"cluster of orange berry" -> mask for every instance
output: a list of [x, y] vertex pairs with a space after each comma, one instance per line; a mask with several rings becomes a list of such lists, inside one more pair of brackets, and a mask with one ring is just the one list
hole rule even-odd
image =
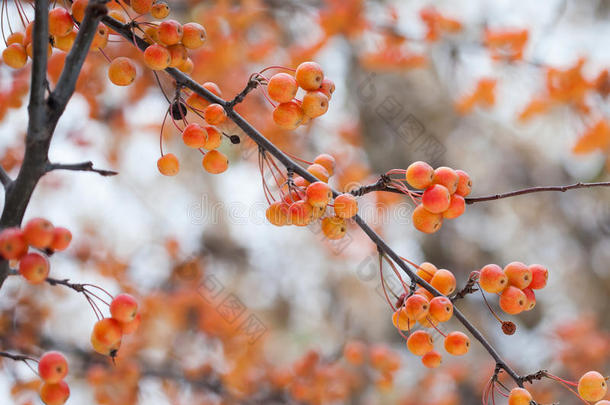
[[495, 293], [500, 295], [499, 304], [503, 311], [509, 314], [513, 315], [533, 309], [536, 303], [536, 299], [534, 291], [545, 287], [548, 279], [548, 269], [542, 265], [534, 264], [528, 266], [520, 262], [511, 262], [503, 268], [495, 264], [489, 264], [483, 267], [479, 272], [479, 284], [482, 290], [491, 293]]
[[[550, 378], [560, 382], [565, 386], [570, 385], [576, 386], [579, 398], [584, 402], [593, 402], [597, 405], [610, 405], [610, 401], [602, 399], [606, 396], [607, 390], [607, 381], [610, 377], [605, 377], [597, 371], [588, 371], [580, 377], [578, 383], [569, 382], [555, 376], [549, 375]], [[508, 405], [529, 405], [533, 402], [533, 398], [531, 394], [527, 389], [521, 388], [513, 388], [508, 397]]]
[[[17, 228], [8, 228], [0, 232], [0, 255], [6, 260], [18, 262], [18, 269], [20, 274], [29, 282], [33, 284], [38, 284], [44, 282], [49, 273], [49, 264], [47, 258], [43, 253], [50, 253], [66, 249], [70, 243], [72, 238], [71, 232], [67, 229], [63, 227], [54, 227], [50, 221], [42, 218], [34, 218], [27, 222], [23, 229]], [[30, 246], [41, 251], [41, 253], [35, 252], [28, 252]]]
[[64, 380], [68, 372], [68, 363], [65, 357], [62, 353], [55, 351], [51, 351], [44, 354], [40, 359], [38, 365], [38, 373], [40, 377], [44, 382], [40, 390], [40, 396], [42, 401], [47, 405], [62, 405], [66, 402], [70, 395], [70, 390], [68, 385]]
[[412, 216], [413, 224], [417, 230], [427, 233], [434, 233], [440, 229], [444, 219], [453, 219], [462, 215], [465, 209], [465, 198], [471, 191], [472, 183], [468, 174], [461, 170], [454, 170], [448, 167], [441, 167], [434, 169], [426, 162], [418, 161], [411, 164], [407, 169], [405, 174], [407, 183], [413, 188], [423, 190], [420, 196], [421, 202], [414, 210]]
[[[310, 120], [326, 113], [329, 107], [329, 102], [335, 89], [333, 81], [325, 77], [321, 65], [310, 61], [301, 63], [296, 70], [294, 76], [287, 73], [277, 73], [270, 78], [267, 85], [267, 90], [270, 99], [279, 103], [275, 108], [273, 115], [274, 122], [282, 128], [289, 130], [295, 129], [301, 125], [307, 124]], [[296, 98], [299, 88], [307, 91], [300, 101]]]
[[[212, 174], [220, 174], [227, 170], [229, 162], [227, 156], [216, 149], [221, 146], [223, 133], [215, 126], [223, 124], [226, 120], [226, 113], [221, 105], [209, 102], [194, 92], [186, 100], [186, 105], [175, 103], [171, 105], [168, 113], [172, 115], [172, 119], [182, 119], [186, 124], [186, 106], [200, 115], [205, 120], [206, 125], [195, 123], [188, 123], [182, 131], [182, 141], [188, 147], [199, 150], [203, 154], [202, 165], [205, 170]], [[175, 176], [179, 171], [179, 160], [173, 153], [162, 154], [156, 163], [161, 174], [168, 176]], [[218, 85], [212, 82], [206, 82], [201, 86], [221, 98], [222, 93]]]
[[91, 343], [94, 350], [103, 355], [115, 357], [120, 347], [123, 335], [134, 333], [137, 329], [140, 323], [141, 317], [138, 311], [138, 304], [135, 298], [128, 294], [123, 293], [116, 296], [110, 304], [110, 311], [111, 317], [99, 320], [94, 326], [91, 336]]
[[450, 354], [457, 356], [466, 354], [470, 346], [470, 340], [463, 332], [453, 331], [446, 335], [437, 328], [437, 324], [449, 321], [453, 314], [453, 304], [447, 296], [453, 293], [456, 288], [456, 279], [451, 271], [444, 269], [439, 269], [431, 263], [425, 261], [417, 268], [417, 274], [444, 295], [434, 297], [429, 291], [420, 286], [411, 294], [405, 293], [398, 301], [397, 308], [392, 316], [392, 321], [395, 327], [401, 331], [409, 331], [408, 337], [403, 335], [407, 340], [407, 347], [410, 352], [418, 356], [422, 356], [422, 364], [429, 368], [435, 368], [441, 365], [442, 355], [434, 349], [434, 343], [431, 333], [422, 329], [415, 331], [410, 331], [418, 324], [424, 328], [431, 328], [444, 337], [444, 348]]
[[[289, 181], [283, 193], [282, 200], [271, 203], [266, 212], [266, 216], [269, 222], [277, 226], [291, 225], [306, 226], [318, 219], [322, 218], [321, 226], [324, 234], [327, 238], [335, 240], [345, 236], [347, 229], [347, 220], [355, 216], [358, 211], [358, 202], [352, 194], [346, 193], [339, 195], [333, 199], [333, 193], [327, 182], [334, 172], [335, 162], [334, 158], [327, 154], [320, 154], [306, 170], [321, 181], [310, 183], [299, 175]], [[325, 216], [328, 205], [333, 207], [333, 215]]]

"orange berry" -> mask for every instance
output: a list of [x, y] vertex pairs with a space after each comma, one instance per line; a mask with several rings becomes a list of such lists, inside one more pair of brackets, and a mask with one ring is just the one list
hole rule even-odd
[[43, 402], [47, 405], [63, 405], [68, 399], [70, 395], [69, 387], [65, 381], [61, 381], [57, 383], [45, 383], [41, 386], [40, 393], [40, 397]]
[[75, 40], [77, 35], [77, 31], [73, 29], [70, 33], [65, 36], [61, 37], [55, 37], [54, 40], [54, 46], [59, 49], [65, 52], [69, 52], [70, 51]]
[[[123, 323], [121, 323], [121, 329], [123, 334], [130, 334], [134, 333], [137, 329], [141, 321], [141, 316], [139, 312], [135, 317], [134, 319], [129, 322]], [[116, 350], [118, 350], [118, 346], [120, 346], [120, 342], [116, 346]]]
[[489, 264], [480, 269], [479, 282], [481, 288], [485, 291], [489, 293], [501, 293], [508, 285], [508, 277], [504, 272], [501, 267], [495, 264]]
[[457, 188], [455, 193], [463, 197], [465, 197], [469, 195], [471, 191], [472, 186], [472, 182], [468, 174], [461, 170], [454, 170], [458, 176], [458, 183]]
[[303, 121], [304, 113], [300, 105], [294, 101], [289, 102], [281, 103], [275, 109], [273, 113], [273, 119], [276, 124], [280, 127], [284, 129], [291, 130], [296, 129], [301, 123]]
[[95, 323], [92, 333], [92, 338], [95, 338], [96, 341], [103, 345], [110, 347], [116, 344], [121, 341], [122, 335], [122, 329], [121, 324], [118, 320], [111, 318], [105, 318]]
[[429, 314], [436, 320], [440, 322], [445, 322], [451, 319], [453, 312], [453, 305], [450, 299], [446, 297], [439, 297], [441, 296], [432, 298], [429, 304]]
[[463, 355], [467, 353], [470, 345], [470, 341], [468, 337], [463, 333], [458, 331], [454, 331], [447, 335], [444, 341], [444, 346], [446, 351], [451, 354], [457, 356]]
[[407, 347], [410, 352], [418, 356], [422, 356], [434, 349], [432, 338], [428, 332], [422, 330], [418, 330], [410, 334], [407, 340]]
[[422, 232], [430, 234], [435, 232], [439, 230], [442, 226], [443, 218], [442, 214], [433, 213], [429, 211], [421, 204], [414, 209], [412, 216], [413, 226], [418, 230]]
[[212, 82], [206, 82], [201, 86], [218, 97], [222, 97], [222, 93], [219, 87], [216, 83]]
[[319, 90], [320, 91], [326, 95], [329, 100], [332, 98], [332, 94], [333, 94], [335, 90], [335, 86], [334, 82], [330, 79], [326, 78], [324, 78], [322, 82], [321, 86]]
[[169, 46], [170, 45], [178, 44], [182, 40], [183, 34], [183, 30], [182, 25], [178, 22], [172, 19], [161, 22], [158, 27], [158, 32], [159, 40], [164, 44]]
[[427, 298], [428, 300], [429, 301], [433, 299], [434, 297], [429, 291], [422, 287], [419, 287], [415, 292], [415, 294], [421, 295]]
[[310, 91], [317, 90], [321, 87], [324, 77], [322, 69], [320, 65], [314, 62], [304, 62], [299, 65], [296, 70], [295, 75], [297, 81], [299, 86], [305, 90]]
[[533, 264], [529, 266], [532, 276], [532, 280], [528, 287], [532, 289], [541, 289], [545, 287], [547, 283], [548, 279], [548, 269], [541, 265], [537, 264]]
[[135, 80], [136, 76], [136, 68], [134, 63], [129, 58], [125, 57], [116, 57], [110, 64], [108, 71], [108, 76], [111, 82], [116, 85], [121, 86], [126, 86], [131, 84]]
[[451, 271], [444, 269], [440, 269], [435, 272], [430, 282], [430, 284], [444, 295], [449, 295], [455, 291], [456, 287], [456, 281], [455, 277]]
[[74, 24], [72, 18], [70, 14], [65, 8], [61, 7], [57, 7], [49, 11], [48, 19], [49, 27], [49, 33], [54, 36], [61, 37], [69, 34], [72, 29]]
[[355, 216], [358, 212], [358, 203], [356, 197], [349, 193], [345, 193], [336, 197], [334, 201], [334, 211], [336, 215], [342, 218], [351, 218]]
[[12, 44], [15, 43], [23, 45], [24, 43], [25, 38], [25, 34], [21, 32], [15, 32], [13, 33], [7, 37], [7, 46]]
[[413, 321], [409, 319], [409, 317], [406, 312], [405, 307], [401, 307], [394, 312], [392, 316], [392, 322], [395, 327], [400, 330], [409, 330], [412, 325], [414, 325]]
[[598, 401], [604, 398], [606, 394], [607, 390], [607, 384], [605, 378], [599, 372], [595, 371], [590, 371], [586, 373], [579, 379], [577, 387], [579, 395], [587, 401]]
[[186, 24], [182, 28], [183, 30], [182, 43], [186, 48], [191, 49], [196, 49], [200, 47], [205, 43], [207, 36], [205, 28], [201, 25], [195, 22], [191, 22]]
[[330, 176], [328, 172], [323, 166], [316, 163], [313, 164], [309, 166], [308, 165], [307, 171], [322, 182], [327, 183], [329, 179]]
[[449, 208], [451, 200], [451, 196], [448, 189], [443, 186], [438, 184], [434, 184], [426, 189], [422, 195], [422, 204], [426, 210], [432, 213], [441, 214]]
[[527, 302], [527, 298], [522, 290], [516, 287], [511, 285], [506, 288], [502, 293], [499, 300], [499, 304], [502, 310], [508, 314], [515, 315], [523, 311], [526, 307]]
[[5, 64], [10, 67], [15, 69], [19, 69], [23, 67], [27, 62], [28, 55], [27, 55], [25, 47], [22, 44], [14, 43], [9, 45], [3, 50], [2, 55], [2, 59]]
[[442, 362], [442, 357], [440, 353], [434, 350], [432, 350], [424, 355], [421, 360], [423, 365], [428, 368], [436, 368], [440, 366]]
[[196, 123], [191, 123], [185, 127], [182, 133], [182, 139], [184, 144], [189, 147], [197, 149], [202, 148], [206, 144], [207, 140], [208, 133], [206, 129], [200, 125]]
[[465, 210], [465, 202], [464, 198], [456, 193], [456, 194], [451, 195], [449, 207], [442, 213], [444, 218], [451, 219], [457, 218], [463, 214]]
[[203, 113], [205, 121], [210, 125], [218, 125], [223, 123], [227, 119], [226, 113], [223, 107], [219, 104], [213, 103], [215, 104], [211, 104], [204, 109]]
[[421, 295], [417, 294], [412, 294], [405, 302], [404, 310], [409, 319], [414, 321], [424, 317], [428, 315], [429, 309], [429, 303], [427, 298]]
[[448, 167], [440, 167], [434, 170], [434, 174], [433, 183], [441, 185], [447, 188], [450, 194], [452, 194], [456, 192], [459, 180], [458, 174], [452, 169]]
[[346, 361], [353, 365], [359, 366], [363, 364], [365, 360], [366, 351], [367, 347], [363, 342], [357, 341], [350, 341], [345, 344], [343, 351], [343, 356], [345, 357]]
[[108, 42], [109, 30], [105, 25], [99, 24], [96, 33], [90, 47], [90, 50], [97, 50], [105, 48]]
[[98, 353], [106, 356], [110, 356], [114, 357], [119, 348], [120, 348], [121, 340], [111, 345], [107, 345], [101, 342], [92, 333], [90, 340], [93, 350]]
[[313, 210], [312, 206], [308, 204], [305, 201], [301, 200], [295, 202], [291, 204], [289, 208], [290, 222], [291, 225], [301, 226], [305, 226], [309, 224], [313, 219]]
[[151, 13], [152, 17], [156, 18], [157, 19], [161, 19], [165, 18], [169, 15], [170, 11], [170, 8], [168, 4], [164, 1], [155, 1], [152, 5], [150, 13]]
[[186, 48], [181, 44], [175, 44], [167, 47], [170, 54], [170, 62], [169, 67], [174, 67], [178, 68], [183, 65], [186, 61], [188, 57]]
[[208, 172], [212, 174], [218, 174], [222, 173], [227, 170], [229, 162], [227, 157], [222, 153], [216, 150], [209, 150], [204, 156], [202, 161], [202, 165], [204, 169]]
[[296, 80], [293, 76], [286, 73], [277, 73], [270, 78], [267, 86], [267, 90], [270, 98], [275, 101], [281, 103], [286, 103], [291, 101], [297, 95], [298, 85]]
[[130, 6], [136, 13], [141, 14], [146, 14], [150, 12], [152, 8], [153, 2], [153, 0], [130, 0]]
[[289, 205], [284, 202], [279, 201], [273, 203], [267, 208], [266, 213], [266, 217], [268, 221], [272, 224], [276, 226], [283, 226], [288, 224], [289, 220]]
[[28, 249], [28, 245], [23, 235], [23, 232], [18, 228], [8, 228], [1, 231], [0, 234], [0, 253], [5, 259], [10, 260], [19, 259], [27, 253]]
[[35, 252], [27, 254], [20, 259], [19, 266], [19, 273], [29, 282], [33, 284], [39, 284], [45, 281], [49, 273], [49, 264], [46, 258], [40, 254]]
[[128, 323], [132, 321], [136, 317], [138, 308], [138, 304], [135, 298], [128, 294], [123, 293], [116, 296], [112, 301], [110, 305], [110, 311], [112, 318], [113, 318], [122, 323]]
[[174, 154], [168, 153], [159, 158], [157, 162], [157, 166], [160, 173], [166, 176], [175, 176], [179, 171], [179, 162], [177, 158]]
[[82, 20], [84, 17], [85, 10], [88, 4], [88, 0], [75, 0], [72, 4], [71, 9], [72, 15], [74, 19], [78, 22], [82, 22]]
[[158, 37], [158, 30], [156, 26], [148, 26], [144, 28], [144, 35], [145, 33], [144, 39], [147, 43], [151, 44], [155, 43], [159, 43], [160, 41]]
[[512, 262], [505, 266], [504, 271], [508, 278], [509, 284], [521, 289], [528, 287], [531, 282], [532, 278], [532, 273], [530, 269], [524, 264], [520, 262]]
[[302, 107], [303, 111], [307, 116], [311, 118], [315, 118], [320, 116], [327, 112], [329, 105], [329, 100], [327, 96], [323, 93], [319, 91], [309, 91], [304, 95], [302, 102]]
[[536, 304], [536, 300], [534, 291], [530, 288], [529, 287], [522, 290], [526, 297], [526, 300], [525, 311], [529, 311], [533, 309], [534, 308]]
[[184, 73], [189, 75], [193, 72], [194, 68], [193, 60], [189, 57], [187, 57], [185, 61], [180, 65], [178, 67], [179, 70]]
[[38, 374], [43, 381], [47, 383], [57, 383], [64, 379], [68, 372], [68, 364], [66, 359], [62, 353], [55, 351], [51, 351], [44, 354], [40, 359], [38, 365]]
[[50, 246], [53, 240], [53, 226], [50, 221], [42, 218], [32, 218], [23, 229], [23, 235], [27, 243], [31, 246], [40, 249], [45, 249]]
[[335, 173], [334, 172], [336, 163], [334, 157], [328, 154], [320, 154], [314, 159], [313, 163], [318, 164], [324, 167], [327, 171], [330, 177], [331, 176]]
[[169, 65], [171, 61], [171, 56], [167, 48], [161, 45], [157, 44], [152, 44], [147, 47], [144, 52], [144, 61], [147, 67], [153, 70], [163, 70], [170, 66]]
[[508, 405], [529, 405], [533, 399], [532, 395], [527, 390], [523, 388], [518, 387], [511, 390], [508, 399]]
[[306, 192], [307, 198], [307, 202], [311, 205], [315, 207], [325, 207], [329, 203], [333, 196], [330, 186], [322, 181], [312, 183], [307, 186]]
[[202, 110], [206, 108], [211, 103], [205, 99], [197, 94], [196, 93], [192, 93], [192, 94], [188, 96], [186, 100], [186, 104], [190, 107], [198, 110]]
[[408, 166], [406, 173], [406, 180], [411, 187], [418, 189], [425, 189], [432, 185], [433, 180], [434, 176], [434, 170], [428, 163], [421, 161], [417, 161]]
[[327, 217], [323, 219], [321, 224], [322, 230], [324, 234], [328, 239], [335, 240], [343, 238], [345, 236], [347, 229], [347, 225], [345, 219], [335, 216], [333, 217]]
[[207, 138], [205, 143], [203, 146], [204, 149], [211, 150], [218, 148], [222, 142], [222, 136], [221, 132], [216, 129], [217, 128], [210, 126], [205, 127], [207, 134]]
[[427, 262], [423, 262], [418, 268], [416, 272], [416, 274], [427, 282], [430, 282], [434, 274], [438, 269], [437, 268], [434, 264]]

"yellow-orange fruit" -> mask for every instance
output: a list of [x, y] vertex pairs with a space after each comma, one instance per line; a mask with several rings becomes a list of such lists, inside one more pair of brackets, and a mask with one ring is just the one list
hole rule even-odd
[[157, 162], [157, 166], [160, 173], [166, 176], [175, 176], [179, 171], [179, 162], [177, 158], [174, 154], [168, 153], [159, 158]]
[[126, 57], [116, 57], [110, 64], [108, 71], [108, 76], [111, 82], [116, 85], [121, 86], [126, 86], [132, 84], [136, 77], [136, 69], [135, 65], [132, 60]]
[[196, 49], [200, 47], [205, 43], [207, 36], [205, 28], [201, 25], [194, 22], [189, 22], [191, 23], [184, 24], [182, 28], [183, 30], [182, 43], [186, 48], [191, 49]]
[[214, 174], [218, 174], [222, 173], [227, 170], [229, 162], [227, 157], [222, 153], [216, 150], [209, 150], [204, 156], [202, 161], [202, 165], [205, 170], [210, 173]]

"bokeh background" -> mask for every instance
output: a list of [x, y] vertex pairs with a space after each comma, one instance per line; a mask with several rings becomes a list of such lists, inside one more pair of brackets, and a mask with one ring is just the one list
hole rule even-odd
[[[51, 149], [51, 160], [65, 162], [93, 161], [97, 167], [119, 171], [118, 177], [105, 178], [92, 173], [55, 172], [42, 179], [25, 217], [43, 216], [72, 230], [74, 237], [71, 248], [51, 258], [51, 276], [96, 284], [114, 293], [126, 291], [140, 298], [144, 319], [138, 333], [125, 339], [115, 366], [91, 350], [88, 337], [96, 317], [82, 295], [58, 286], [31, 286], [12, 276], [0, 291], [0, 349], [40, 355], [44, 350], [60, 349], [70, 357], [71, 404], [229, 404], [233, 403], [476, 404], [493, 370], [493, 361], [476, 342], [468, 355], [456, 359], [445, 354], [441, 368], [429, 371], [407, 349], [391, 322], [391, 312], [381, 293], [376, 248], [356, 226], [350, 226], [347, 237], [336, 244], [326, 241], [318, 228], [273, 227], [263, 218], [266, 207], [254, 145], [229, 123], [222, 130], [242, 137], [239, 146], [225, 141], [220, 149], [229, 156], [230, 168], [217, 177], [202, 171], [199, 154], [184, 147], [173, 125], [160, 126], [168, 106], [151, 73], [140, 66], [135, 84], [123, 89], [111, 85], [106, 76], [107, 63], [100, 53], [91, 53], [74, 96], [57, 129]], [[331, 185], [342, 190], [376, 181], [380, 174], [418, 160], [463, 169], [472, 176], [475, 197], [532, 186], [608, 180], [608, 133], [591, 134], [590, 128], [608, 116], [608, 47], [610, 2], [606, 1], [325, 1], [171, 1], [172, 19], [201, 22], [207, 29], [208, 43], [192, 56], [196, 81], [218, 83], [226, 99], [243, 89], [251, 73], [272, 65], [293, 67], [306, 60], [317, 60], [337, 86], [328, 114], [293, 132], [279, 130], [271, 120], [272, 109], [259, 88], [237, 109], [281, 149], [306, 160], [327, 152], [338, 159]], [[536, 309], [515, 317], [503, 316], [519, 325], [516, 335], [505, 336], [477, 293], [458, 304], [514, 367], [524, 374], [544, 368], [572, 381], [591, 368], [609, 374], [610, 280], [610, 195], [608, 189], [589, 189], [562, 193], [543, 193], [471, 205], [434, 235], [421, 234], [409, 223], [413, 206], [407, 197], [371, 193], [360, 200], [360, 212], [399, 254], [417, 263], [428, 261], [453, 271], [462, 286], [470, 273], [488, 263], [542, 263], [550, 269], [549, 286], [538, 294]], [[23, 154], [29, 67], [16, 72], [0, 65], [1, 91], [0, 162], [15, 176]], [[1, 361], [0, 396], [2, 403], [37, 404], [36, 376], [22, 364]], [[539, 403], [577, 403], [558, 383], [540, 382], [531, 389]], [[160, 133], [166, 150], [179, 156], [182, 171], [175, 178], [162, 177], [156, 169]], [[363, 342], [370, 361], [358, 366], [342, 352], [355, 341]], [[141, 60], [135, 51], [113, 36], [104, 52], [110, 58], [123, 54]], [[485, 42], [486, 33], [505, 33], [510, 40], [497, 50]], [[524, 120], [523, 113], [533, 100], [551, 100], [543, 111]], [[65, 55], [55, 49], [48, 75], [54, 83]], [[560, 76], [561, 95], [550, 91], [549, 69], [570, 73]], [[491, 98], [476, 89], [488, 79], [495, 80]], [[175, 91], [171, 79], [161, 74], [161, 85], [170, 96]], [[576, 152], [574, 148], [585, 135], [593, 138], [593, 145]]]

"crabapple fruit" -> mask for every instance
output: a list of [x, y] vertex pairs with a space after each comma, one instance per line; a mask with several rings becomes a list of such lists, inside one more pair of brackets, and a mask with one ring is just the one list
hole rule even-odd
[[213, 103], [215, 104], [211, 104], [204, 109], [203, 114], [205, 121], [210, 125], [217, 125], [221, 124], [226, 120], [227, 116], [225, 111], [223, 107], [219, 104]]
[[212, 174], [218, 174], [222, 173], [227, 170], [229, 162], [227, 156], [217, 150], [209, 150], [204, 156], [202, 160], [202, 165], [204, 169], [208, 172]]
[[164, 1], [155, 1], [152, 6], [150, 12], [152, 16], [156, 19], [161, 19], [165, 18], [169, 15], [170, 11], [169, 5]]
[[428, 332], [422, 330], [418, 330], [410, 334], [407, 340], [407, 347], [410, 352], [418, 356], [422, 356], [434, 349], [432, 338]]
[[480, 269], [479, 280], [479, 284], [483, 290], [489, 293], [500, 293], [507, 287], [508, 283], [508, 277], [504, 272], [501, 267], [495, 264], [489, 264]]
[[546, 286], [548, 279], [548, 269], [541, 265], [537, 264], [533, 264], [529, 266], [532, 276], [531, 282], [528, 287], [535, 290], [544, 288]]
[[182, 43], [186, 48], [191, 49], [196, 49], [200, 47], [205, 43], [207, 36], [205, 28], [201, 25], [194, 22], [190, 22], [183, 25], [182, 28], [183, 33], [182, 38]]
[[310, 91], [305, 94], [302, 101], [302, 107], [304, 114], [311, 118], [315, 118], [320, 116], [327, 112], [329, 105], [329, 100], [327, 96], [323, 93], [319, 91]]
[[444, 343], [445, 350], [449, 353], [455, 356], [460, 356], [465, 354], [469, 351], [470, 342], [469, 338], [463, 333], [458, 331], [450, 332], [445, 338]]
[[472, 186], [472, 182], [468, 174], [462, 170], [454, 170], [458, 176], [458, 183], [457, 188], [455, 193], [460, 196], [465, 197], [469, 195], [471, 191]]
[[291, 130], [296, 129], [302, 122], [304, 117], [304, 113], [301, 107], [297, 102], [293, 101], [288, 101], [290, 102], [281, 103], [276, 107], [273, 113], [273, 119], [276, 124], [280, 127], [284, 129]]
[[334, 172], [336, 163], [334, 157], [328, 154], [320, 154], [314, 159], [313, 163], [318, 164], [324, 167], [327, 171], [330, 177], [331, 176], [335, 173]]
[[22, 44], [14, 43], [9, 45], [3, 50], [2, 55], [2, 59], [5, 64], [10, 67], [15, 69], [19, 69], [23, 67], [27, 62], [28, 54], [27, 56], [26, 48]]
[[70, 390], [68, 385], [65, 381], [61, 381], [57, 383], [45, 383], [41, 386], [40, 393], [40, 397], [43, 402], [47, 405], [63, 405], [68, 399], [70, 395]]
[[310, 62], [301, 63], [297, 68], [295, 74], [296, 79], [300, 87], [307, 91], [311, 91], [318, 90], [321, 86], [324, 78], [324, 74], [320, 65], [314, 62]]
[[272, 224], [276, 226], [283, 226], [289, 223], [289, 206], [286, 202], [278, 201], [271, 204], [267, 209], [265, 214], [268, 221]]
[[445, 322], [451, 319], [453, 312], [453, 305], [450, 299], [443, 297], [439, 296], [432, 299], [429, 304], [429, 314], [436, 320], [440, 322]]
[[92, 339], [94, 339], [101, 344], [110, 347], [116, 344], [121, 341], [122, 335], [122, 330], [121, 323], [117, 320], [113, 318], [104, 318], [95, 323], [92, 333]]
[[72, 29], [74, 24], [72, 18], [70, 14], [65, 8], [61, 7], [57, 7], [49, 11], [48, 19], [49, 31], [50, 34], [57, 37], [62, 37], [69, 34]]
[[313, 164], [307, 167], [307, 171], [322, 182], [327, 183], [330, 177], [328, 172], [323, 166], [316, 163]]
[[527, 302], [527, 298], [524, 292], [520, 289], [516, 287], [511, 285], [506, 288], [502, 293], [499, 300], [499, 304], [503, 311], [511, 315], [515, 315], [523, 311], [526, 307]]
[[404, 307], [398, 309], [393, 313], [392, 318], [393, 325], [400, 330], [409, 330], [411, 326], [411, 322], [406, 312]]
[[528, 287], [532, 280], [532, 273], [530, 269], [524, 264], [520, 262], [511, 262], [505, 266], [504, 271], [508, 278], [509, 284], [521, 289]]
[[320, 181], [309, 184], [306, 189], [307, 201], [310, 205], [316, 207], [325, 207], [329, 203], [333, 196], [330, 186], [324, 182]]
[[529, 391], [523, 388], [518, 387], [512, 389], [508, 397], [508, 405], [530, 405], [531, 401], [533, 400], [532, 396]]
[[345, 236], [347, 229], [347, 225], [345, 219], [335, 216], [333, 217], [327, 217], [322, 220], [321, 227], [324, 234], [328, 239], [335, 240], [340, 239]]
[[50, 221], [42, 218], [34, 218], [29, 221], [23, 229], [23, 235], [27, 244], [38, 249], [45, 249], [50, 246], [53, 240], [53, 226]]
[[132, 84], [136, 77], [136, 68], [134, 63], [129, 58], [125, 57], [116, 57], [110, 64], [108, 71], [108, 76], [111, 82], [116, 85], [121, 86], [126, 86]]
[[183, 34], [183, 30], [182, 26], [179, 22], [169, 19], [171, 20], [166, 20], [160, 23], [158, 27], [158, 35], [161, 42], [167, 46], [177, 44], [182, 40]]
[[157, 162], [157, 166], [160, 173], [166, 176], [175, 176], [179, 171], [179, 162], [177, 158], [174, 154], [168, 153], [159, 158]]
[[417, 189], [425, 189], [432, 185], [433, 180], [434, 176], [434, 170], [428, 163], [421, 161], [417, 161], [410, 164], [406, 171], [406, 180], [408, 184]]
[[169, 65], [171, 61], [171, 57], [170, 53], [167, 48], [161, 45], [157, 44], [152, 44], [147, 47], [144, 52], [144, 62], [146, 66], [153, 70], [163, 70], [170, 66]]
[[464, 213], [465, 209], [465, 202], [464, 198], [456, 193], [456, 194], [451, 195], [449, 207], [442, 213], [444, 218], [450, 219], [454, 219], [460, 216]]
[[198, 123], [191, 123], [185, 127], [182, 133], [182, 137], [183, 143], [187, 146], [196, 149], [203, 148], [207, 141], [208, 131]]
[[428, 368], [436, 368], [440, 366], [442, 362], [442, 355], [438, 352], [434, 350], [432, 350], [425, 354], [424, 354], [421, 360], [423, 365]]
[[270, 78], [267, 87], [267, 91], [271, 99], [279, 103], [287, 103], [294, 99], [297, 93], [298, 87], [297, 81], [292, 75], [285, 73], [277, 73]]
[[22, 257], [19, 263], [19, 273], [29, 282], [33, 284], [38, 284], [44, 282], [49, 273], [49, 264], [46, 258], [39, 253], [33, 252], [34, 253], [29, 253]]
[[28, 252], [28, 245], [23, 235], [23, 231], [18, 228], [8, 228], [0, 232], [0, 253], [5, 259], [10, 260], [19, 259]]
[[412, 294], [405, 302], [404, 310], [406, 314], [410, 319], [414, 321], [420, 319], [424, 317], [428, 314], [429, 310], [429, 302], [424, 296], [416, 294]]
[[526, 297], [526, 300], [525, 311], [529, 311], [533, 309], [535, 307], [536, 303], [536, 299], [534, 291], [529, 287], [522, 290]]
[[418, 268], [416, 274], [427, 282], [430, 282], [434, 274], [438, 269], [437, 268], [434, 264], [427, 262], [423, 262]]
[[441, 185], [447, 188], [447, 189], [451, 195], [456, 192], [459, 180], [459, 177], [455, 170], [448, 167], [440, 167], [434, 170], [434, 174], [433, 183]]
[[336, 197], [334, 201], [334, 211], [336, 215], [342, 218], [352, 218], [357, 214], [358, 210], [358, 204], [357, 200], [353, 195], [348, 193], [344, 193]]
[[130, 322], [135, 318], [137, 314], [138, 304], [135, 298], [128, 294], [124, 293], [116, 296], [112, 301], [110, 305], [110, 312], [112, 317], [122, 323], [126, 323]]
[[442, 214], [433, 213], [429, 211], [421, 204], [415, 208], [413, 212], [412, 217], [413, 224], [416, 229], [420, 231], [428, 234], [433, 233], [437, 231], [441, 228], [443, 220]]
[[579, 395], [587, 401], [599, 401], [605, 397], [607, 390], [607, 385], [605, 377], [596, 371], [589, 371], [580, 377], [577, 387]]
[[451, 271], [444, 269], [440, 269], [435, 272], [430, 282], [430, 284], [444, 295], [449, 295], [455, 291], [456, 287], [456, 281], [455, 277]]
[[47, 383], [57, 383], [64, 379], [68, 372], [68, 364], [66, 358], [62, 353], [55, 351], [51, 351], [45, 353], [40, 359], [38, 365], [38, 372], [42, 380], [43, 380]]
[[441, 184], [435, 184], [425, 189], [423, 193], [421, 198], [422, 204], [429, 212], [437, 214], [443, 213], [445, 211], [449, 208], [451, 200], [451, 196], [449, 190]]

